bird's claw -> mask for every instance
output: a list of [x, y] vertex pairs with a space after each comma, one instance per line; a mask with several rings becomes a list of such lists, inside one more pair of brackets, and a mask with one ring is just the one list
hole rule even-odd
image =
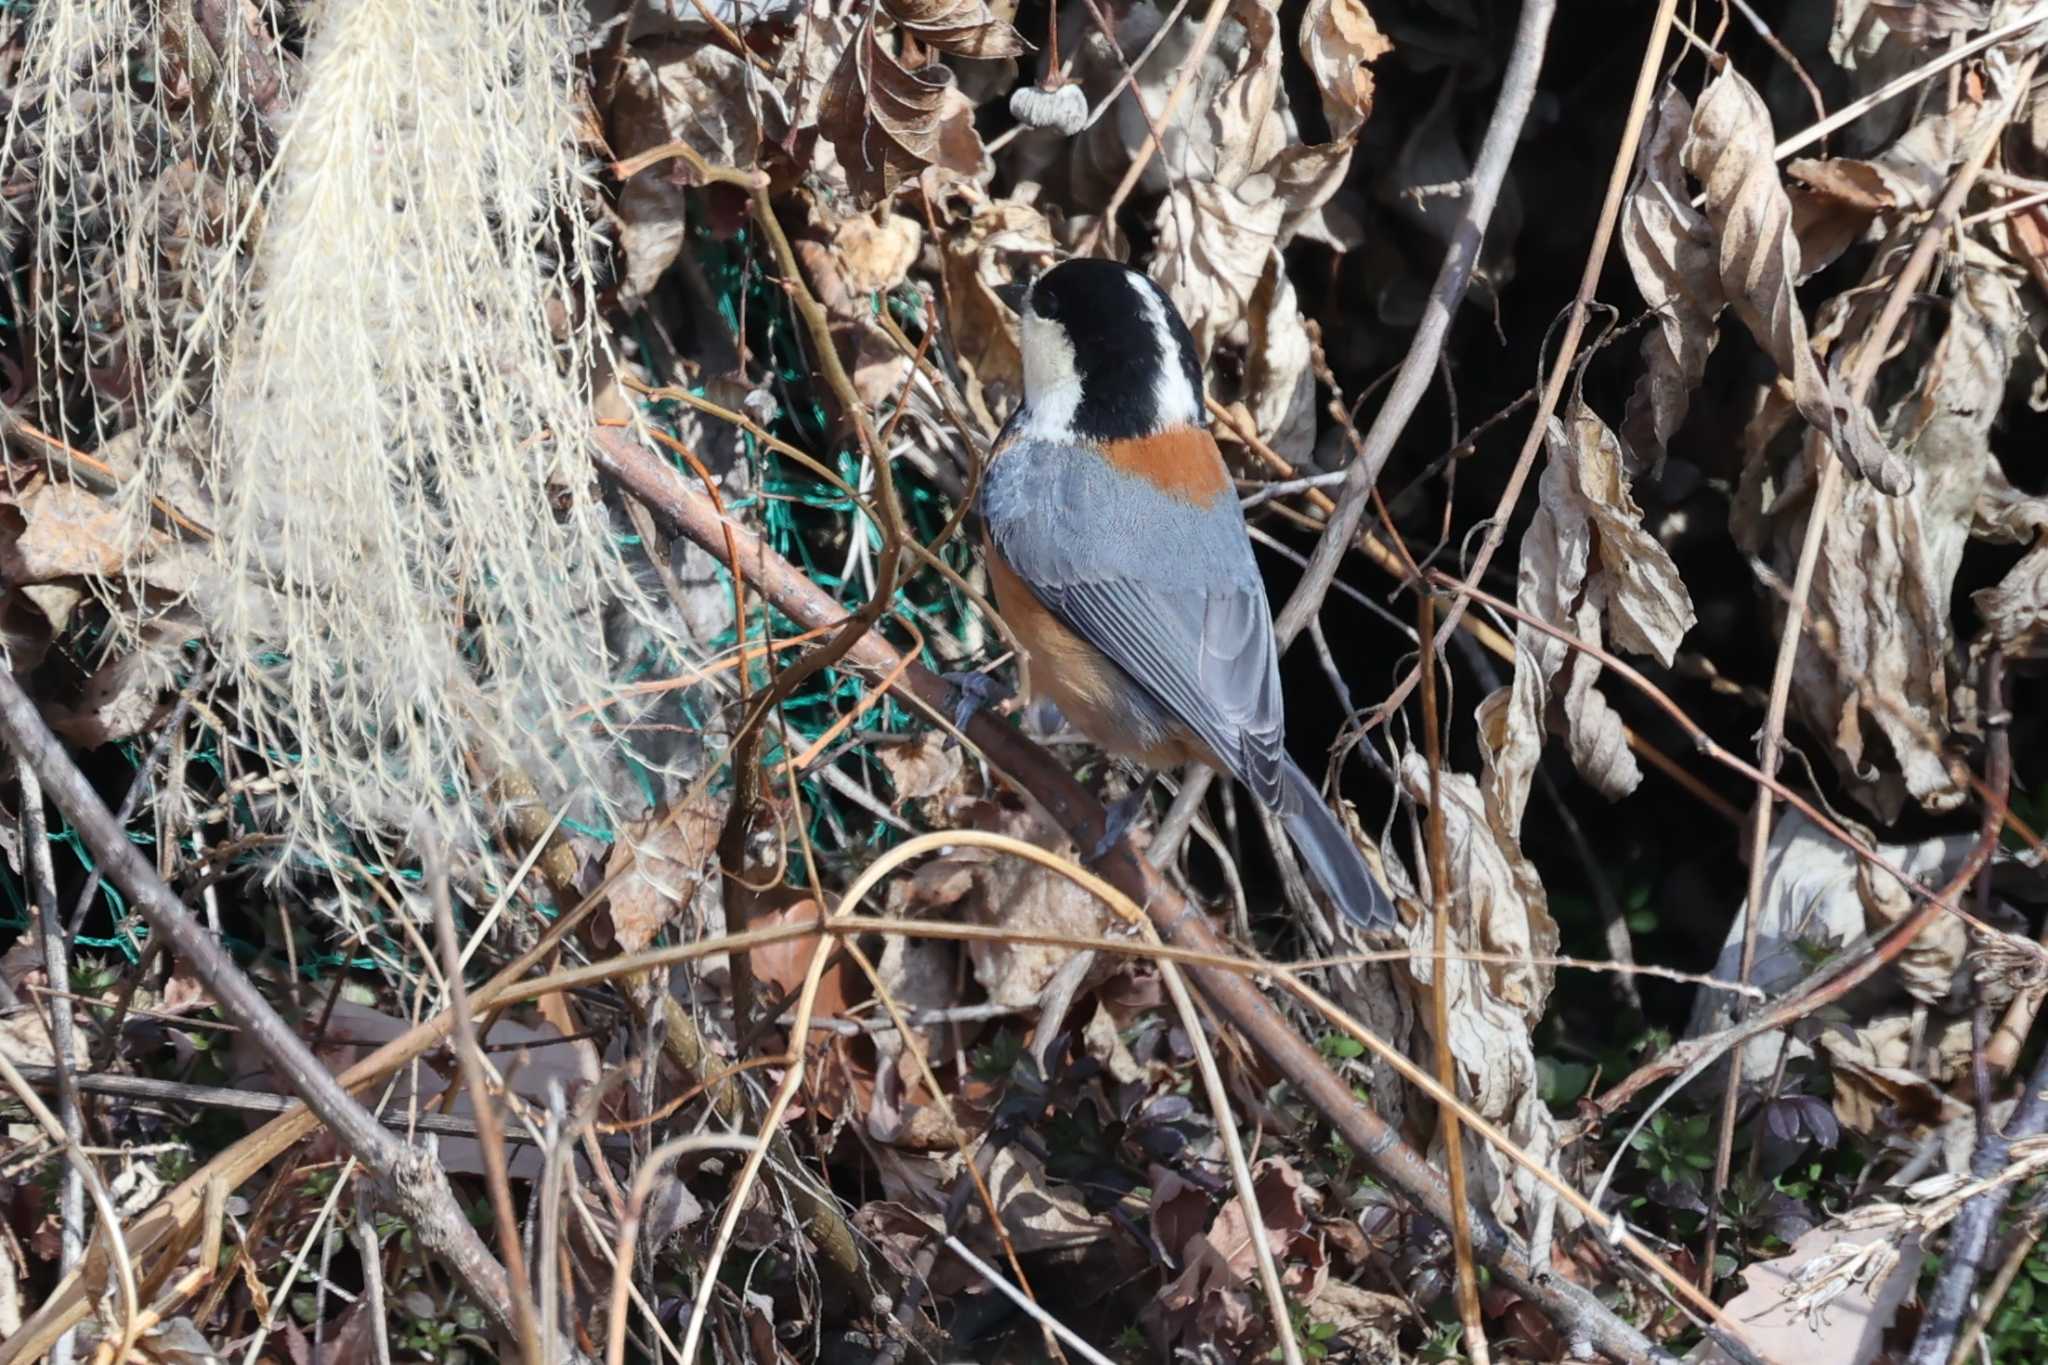
[[[977, 712], [1005, 700], [1010, 694], [988, 674], [970, 671], [942, 675], [951, 690], [951, 719], [956, 730], [964, 731]], [[948, 736], [948, 744], [956, 742], [954, 737]]]
[[1111, 804], [1106, 810], [1104, 834], [1089, 850], [1084, 859], [1084, 864], [1093, 866], [1109, 854], [1129, 830], [1146, 801], [1149, 791], [1149, 783]]

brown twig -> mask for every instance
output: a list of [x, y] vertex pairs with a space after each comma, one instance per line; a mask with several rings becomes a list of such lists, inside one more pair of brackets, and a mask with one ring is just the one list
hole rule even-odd
[[[1442, 742], [1436, 692], [1436, 660], [1433, 653], [1425, 658], [1421, 689], [1421, 704], [1430, 786], [1427, 832], [1434, 956], [1431, 986], [1437, 1079], [1453, 1095], [1458, 1091], [1458, 1077], [1450, 1040], [1448, 926], [1451, 898], [1442, 787]], [[1468, 1210], [1467, 1177], [1458, 1115], [1447, 1107], [1439, 1115], [1451, 1188], [1453, 1249], [1456, 1265], [1457, 1303], [1464, 1330], [1463, 1343], [1473, 1365], [1491, 1365], [1479, 1300]], [[1418, 597], [1419, 637], [1427, 651], [1434, 637], [1435, 597], [1425, 592]]]
[[424, 855], [433, 915], [454, 1022], [454, 1046], [476, 1118], [488, 1189], [512, 1299], [513, 1317], [522, 1351], [528, 1360], [540, 1360], [540, 1331], [527, 1275], [519, 1220], [513, 1203], [502, 1126], [488, 1080], [489, 1065], [484, 1058], [463, 975], [462, 956], [450, 901], [446, 852], [437, 834], [426, 834]]

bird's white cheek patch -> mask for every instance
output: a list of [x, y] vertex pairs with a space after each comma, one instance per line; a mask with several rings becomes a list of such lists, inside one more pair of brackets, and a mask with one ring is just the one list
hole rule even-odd
[[1027, 421], [1032, 428], [1047, 433], [1066, 433], [1084, 396], [1073, 346], [1064, 329], [1056, 323], [1026, 313], [1021, 321], [1020, 340], [1026, 397], [1031, 409]]

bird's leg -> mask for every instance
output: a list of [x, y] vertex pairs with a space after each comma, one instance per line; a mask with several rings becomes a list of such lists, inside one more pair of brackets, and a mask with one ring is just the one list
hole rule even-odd
[[[964, 731], [977, 712], [1006, 700], [1011, 693], [987, 673], [969, 671], [941, 675], [952, 691], [951, 715], [955, 728]], [[948, 745], [957, 742], [956, 737], [948, 736]]]
[[1140, 773], [1137, 785], [1130, 793], [1109, 805], [1106, 811], [1104, 834], [1088, 852], [1084, 860], [1089, 865], [1099, 862], [1120, 842], [1147, 803], [1156, 772], [1145, 770]]

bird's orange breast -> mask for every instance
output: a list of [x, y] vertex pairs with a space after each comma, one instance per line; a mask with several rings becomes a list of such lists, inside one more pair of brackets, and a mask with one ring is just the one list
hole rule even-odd
[[1137, 733], [1134, 716], [1144, 705], [1130, 679], [1103, 653], [1063, 623], [1011, 567], [991, 540], [984, 536], [985, 557], [999, 610], [1020, 645], [1023, 687], [1027, 695], [1049, 697], [1073, 725], [1111, 753], [1133, 755], [1150, 768], [1163, 768], [1194, 761], [1223, 766], [1177, 722], [1166, 732]]
[[1207, 505], [1234, 486], [1211, 432], [1196, 426], [1178, 426], [1152, 435], [1102, 442], [1099, 448], [1111, 466], [1141, 478], [1169, 496], [1194, 505]]
[[998, 606], [1022, 649], [1026, 691], [1034, 695], [1051, 694], [1066, 711], [1072, 702], [1089, 711], [1107, 707], [1119, 682], [1114, 665], [1093, 646], [1059, 620], [1006, 561], [992, 541], [984, 539], [985, 556]]

